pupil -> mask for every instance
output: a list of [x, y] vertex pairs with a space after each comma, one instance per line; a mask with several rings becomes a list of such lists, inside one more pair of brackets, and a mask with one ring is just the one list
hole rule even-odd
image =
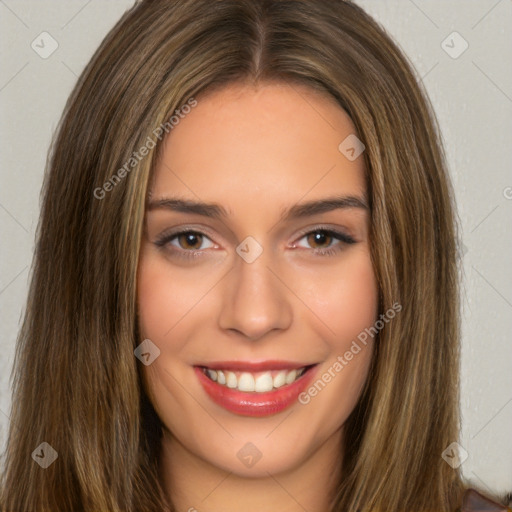
[[316, 232], [316, 233], [312, 235], [314, 240], [315, 245], [316, 244], [320, 243], [320, 245], [321, 245], [325, 244], [325, 240], [326, 238], [329, 239], [330, 237], [329, 235], [323, 232]]
[[[197, 248], [196, 247], [199, 237], [198, 235], [191, 233], [187, 234], [181, 236], [184, 237], [186, 241], [186, 245], [188, 246], [192, 246], [193, 248]], [[197, 242], [195, 243], [194, 244], [194, 239]], [[200, 247], [200, 242], [199, 245]]]

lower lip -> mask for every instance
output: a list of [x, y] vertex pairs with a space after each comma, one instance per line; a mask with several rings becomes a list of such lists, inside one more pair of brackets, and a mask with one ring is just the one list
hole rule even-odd
[[310, 383], [314, 375], [317, 365], [311, 367], [297, 380], [292, 383], [271, 391], [263, 393], [249, 392], [244, 392], [221, 385], [211, 380], [205, 375], [200, 367], [193, 367], [201, 384], [206, 392], [213, 401], [227, 410], [236, 414], [254, 417], [261, 417], [276, 414], [288, 408], [297, 400], [299, 395], [305, 390]]

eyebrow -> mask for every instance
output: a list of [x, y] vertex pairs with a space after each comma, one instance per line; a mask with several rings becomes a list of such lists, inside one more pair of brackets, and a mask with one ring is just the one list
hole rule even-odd
[[[339, 209], [357, 208], [365, 210], [369, 209], [367, 202], [364, 197], [350, 196], [335, 196], [322, 199], [296, 204], [288, 208], [283, 209], [281, 213], [281, 220], [284, 221], [312, 216], [323, 213]], [[164, 209], [178, 212], [195, 214], [218, 219], [222, 218], [227, 219], [229, 215], [228, 211], [221, 205], [214, 203], [208, 203], [186, 200], [178, 198], [161, 198], [161, 199], [150, 201], [147, 206], [148, 211], [159, 209]]]

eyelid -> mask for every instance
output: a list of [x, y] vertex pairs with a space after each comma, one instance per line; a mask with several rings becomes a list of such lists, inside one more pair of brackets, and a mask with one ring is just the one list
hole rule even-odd
[[[194, 236], [198, 236], [200, 237], [202, 242], [207, 241], [209, 241], [211, 245], [210, 247], [205, 247], [204, 249], [188, 250], [184, 250], [186, 252], [202, 252], [207, 249], [211, 249], [211, 248], [215, 247], [215, 243], [212, 241], [210, 237], [203, 233], [194, 231], [187, 231], [183, 232], [179, 232], [173, 235], [172, 236], [173, 241], [178, 240], [179, 236], [186, 234], [193, 234]], [[174, 246], [172, 247], [177, 247], [178, 250], [182, 250], [179, 246]], [[170, 240], [168, 244], [171, 244]]]
[[352, 244], [356, 242], [355, 238], [347, 232], [343, 228], [319, 224], [321, 225], [310, 226], [300, 231], [296, 240], [299, 240], [304, 237], [304, 236], [318, 231], [322, 231], [330, 233], [337, 237], [341, 238], [341, 241], [344, 241], [348, 243], [349, 239]]
[[183, 226], [166, 229], [157, 236], [157, 240], [169, 239], [169, 238], [178, 236], [179, 235], [192, 232], [206, 237], [211, 240], [213, 232], [205, 226], [185, 225], [187, 226]]
[[[204, 249], [187, 250], [171, 245], [171, 240], [175, 239], [181, 235], [189, 233], [193, 233], [208, 239], [212, 243], [214, 247], [217, 245], [209, 234], [209, 229], [203, 226], [197, 227], [190, 225], [166, 230], [160, 235], [154, 243], [158, 247], [163, 249], [168, 245], [173, 248], [169, 250], [175, 253], [178, 257], [189, 258], [196, 258], [205, 253], [206, 249], [212, 249], [212, 246]], [[297, 249], [297, 242], [308, 235], [313, 233], [322, 231], [329, 234], [333, 239], [338, 240], [339, 243], [326, 248], [306, 248], [315, 254], [326, 255], [341, 250], [343, 245], [349, 245], [358, 242], [352, 236], [342, 230], [341, 228], [324, 225], [315, 225], [302, 229], [293, 242], [292, 247]]]

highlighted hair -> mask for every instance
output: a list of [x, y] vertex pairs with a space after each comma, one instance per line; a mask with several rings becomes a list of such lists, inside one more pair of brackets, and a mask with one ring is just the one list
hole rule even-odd
[[[107, 182], [179, 107], [231, 82], [260, 83], [276, 81], [303, 84], [332, 97], [349, 114], [366, 149], [364, 154], [371, 211], [372, 259], [379, 286], [380, 314], [400, 303], [403, 311], [379, 331], [370, 377], [359, 402], [345, 426], [341, 482], [337, 482], [330, 511], [451, 511], [460, 505], [464, 487], [459, 473], [443, 461], [440, 454], [459, 434], [458, 388], [459, 344], [457, 241], [454, 208], [439, 131], [429, 102], [409, 62], [383, 29], [355, 3], [339, 0], [143, 0], [127, 11], [106, 37], [80, 77], [68, 101], [49, 155], [28, 303], [16, 351], [11, 421], [0, 502], [3, 510], [58, 511], [173, 511], [161, 486], [158, 469], [161, 425], [145, 394], [133, 351], [140, 341], [137, 324], [136, 291], [138, 257], [149, 181], [161, 146], [160, 141], [99, 200], [93, 192]], [[58, 451], [58, 460], [44, 471], [30, 459], [30, 453], [44, 440]]]

